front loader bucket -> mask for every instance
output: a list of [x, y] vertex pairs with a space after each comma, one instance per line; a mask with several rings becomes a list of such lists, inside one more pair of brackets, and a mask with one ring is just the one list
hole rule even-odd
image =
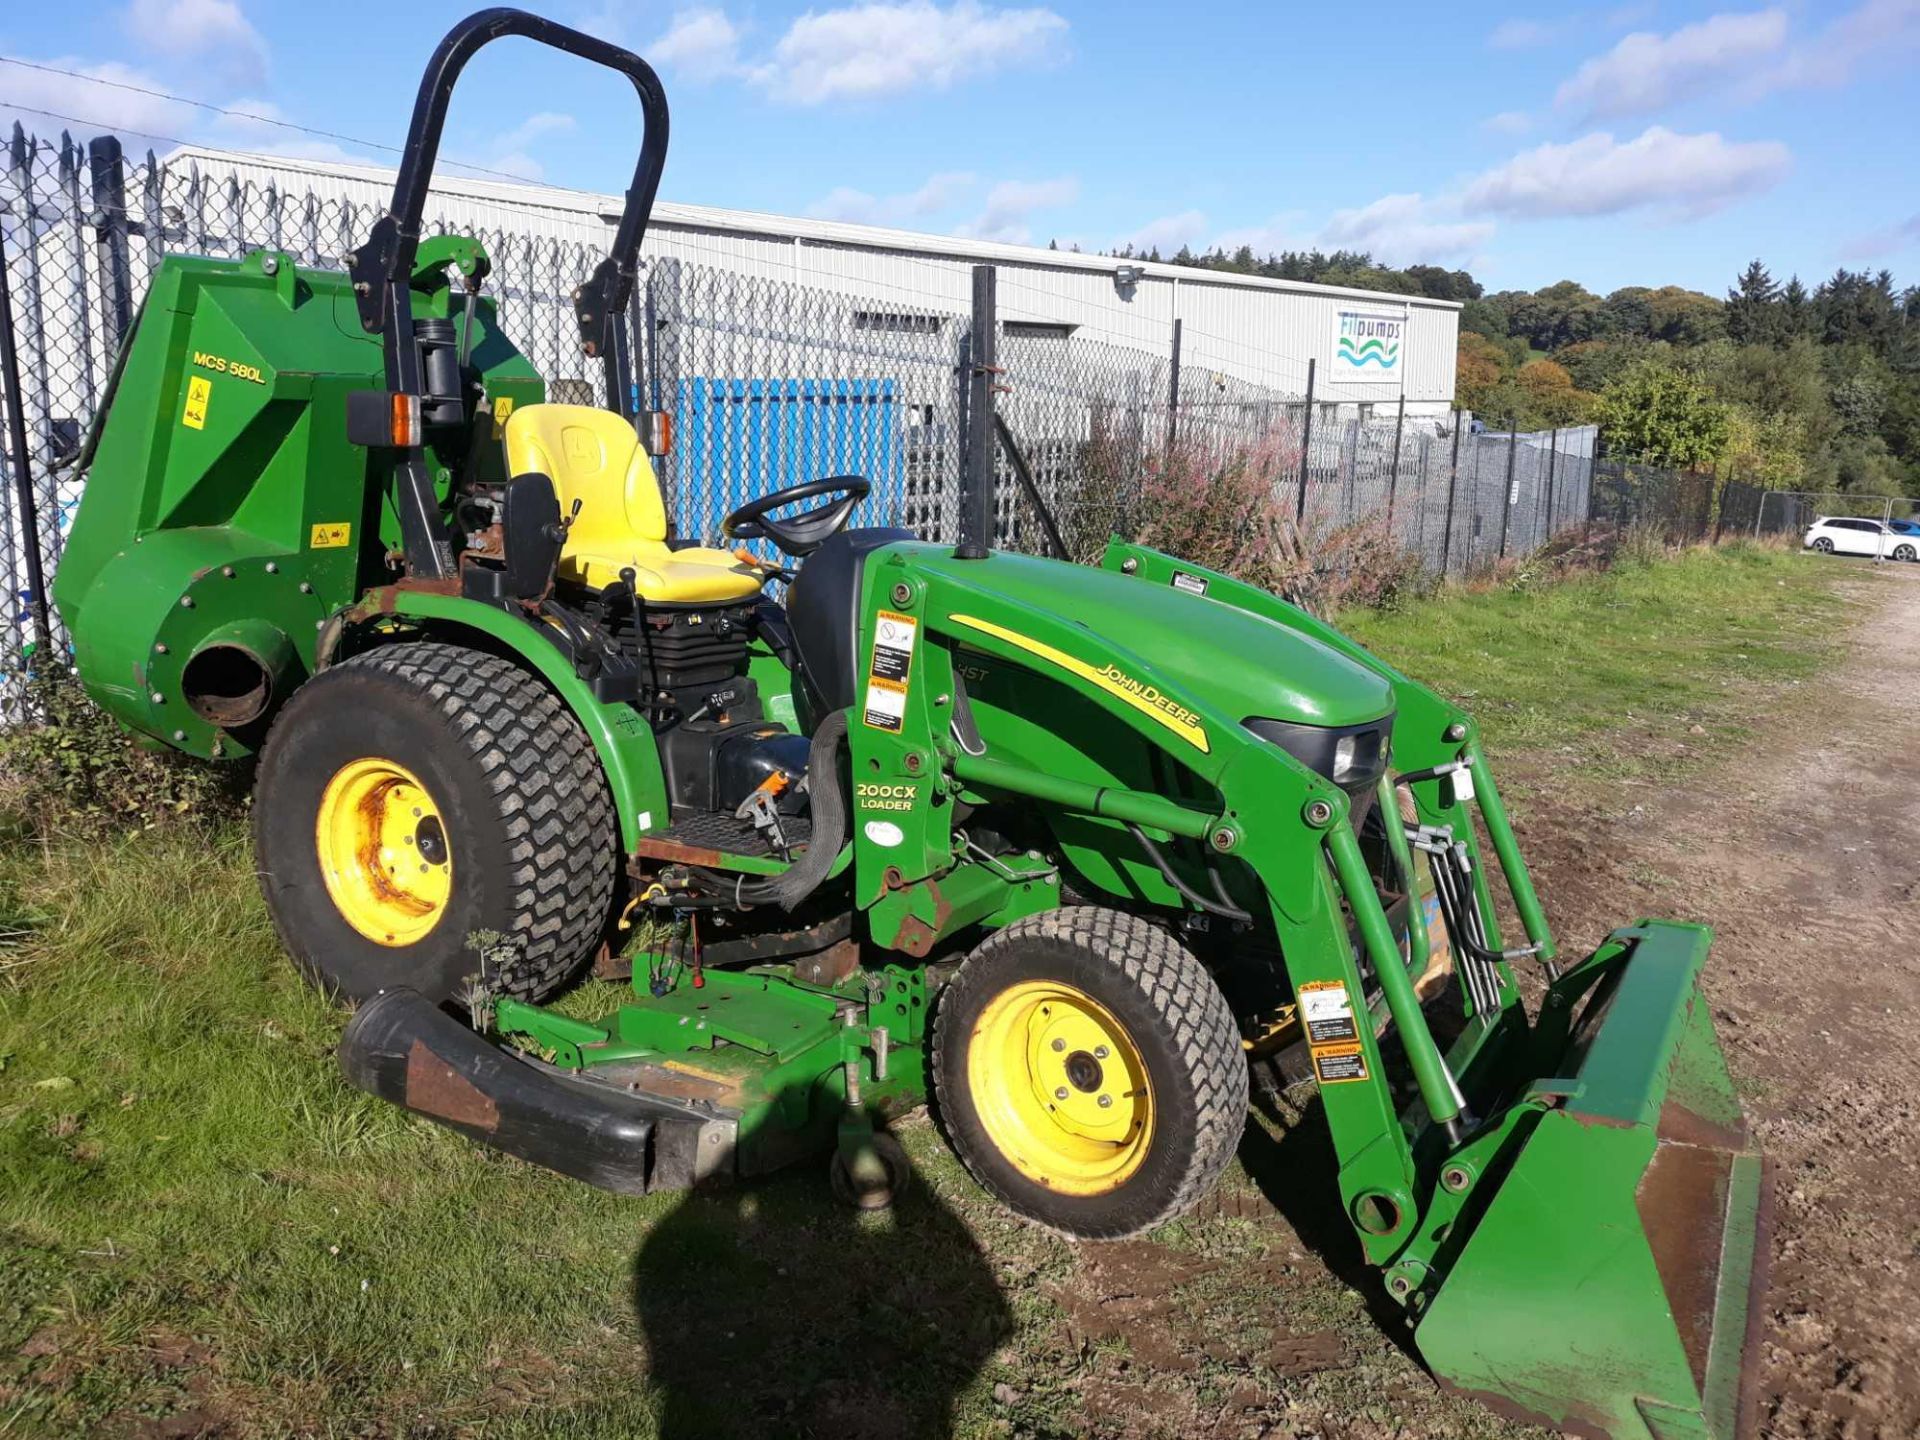
[[1509, 1414], [1577, 1433], [1635, 1440], [1745, 1436], [1752, 1427], [1741, 1376], [1751, 1377], [1754, 1323], [1764, 1292], [1768, 1181], [1744, 1122], [1697, 980], [1711, 936], [1703, 927], [1651, 922], [1623, 931], [1550, 989], [1536, 1036], [1535, 1080], [1522, 1094], [1511, 1143], [1481, 1183], [1493, 1190], [1417, 1326], [1416, 1344], [1438, 1378]]

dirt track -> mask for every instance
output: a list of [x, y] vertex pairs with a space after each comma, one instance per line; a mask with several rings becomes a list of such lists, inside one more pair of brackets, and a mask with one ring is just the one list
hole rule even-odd
[[[1566, 952], [1582, 954], [1614, 927], [1645, 913], [1709, 922], [1717, 936], [1705, 982], [1722, 1043], [1777, 1182], [1771, 1274], [1758, 1379], [1761, 1433], [1784, 1440], [1883, 1440], [1920, 1435], [1920, 1287], [1920, 1126], [1914, 1122], [1920, 1070], [1920, 582], [1920, 566], [1857, 567], [1840, 582], [1855, 615], [1844, 659], [1815, 684], [1747, 696], [1752, 736], [1703, 763], [1676, 752], [1670, 724], [1610, 738], [1627, 779], [1566, 754], [1535, 751], [1496, 756], [1527, 854]], [[1324, 1126], [1311, 1109], [1277, 1131], [1256, 1121], [1240, 1154], [1246, 1177], [1230, 1177], [1206, 1208], [1201, 1253], [1142, 1241], [1096, 1249], [1051, 1293], [1067, 1319], [1058, 1340], [1071, 1349], [1125, 1338], [1132, 1364], [1097, 1364], [1076, 1384], [1080, 1433], [1378, 1440], [1403, 1437], [1520, 1435], [1473, 1404], [1443, 1395], [1394, 1344], [1390, 1307], [1359, 1308], [1377, 1289], [1335, 1204], [1300, 1178], [1332, 1167]], [[1249, 1254], [1206, 1253], [1240, 1234]]]
[[1591, 944], [1607, 926], [1641, 910], [1710, 922], [1718, 934], [1705, 982], [1727, 1057], [1777, 1179], [1773, 1266], [1761, 1376], [1761, 1430], [1775, 1437], [1906, 1437], [1920, 1434], [1920, 1317], [1915, 1308], [1920, 1252], [1920, 1043], [1920, 636], [1920, 566], [1861, 567], [1844, 583], [1862, 613], [1846, 658], [1811, 694], [1792, 695], [1757, 725], [1752, 747], [1669, 790], [1652, 783], [1587, 804], [1535, 804], [1522, 836], [1535, 863], [1546, 862], [1551, 915], [1570, 948]]

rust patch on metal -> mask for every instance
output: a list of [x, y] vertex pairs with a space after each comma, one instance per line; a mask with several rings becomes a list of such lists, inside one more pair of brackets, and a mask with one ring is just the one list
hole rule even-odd
[[650, 859], [725, 869], [725, 858], [721, 852], [710, 848], [691, 846], [667, 839], [642, 837], [636, 844], [635, 855]]
[[1576, 1437], [1580, 1440], [1612, 1440], [1612, 1433], [1599, 1418], [1591, 1415], [1571, 1414], [1564, 1418], [1557, 1418], [1519, 1403], [1504, 1395], [1457, 1385], [1437, 1375], [1435, 1379], [1442, 1390], [1470, 1399], [1499, 1415], [1514, 1422]]
[[823, 986], [832, 986], [849, 977], [858, 969], [860, 954], [858, 944], [850, 939], [837, 942], [823, 951], [795, 960], [794, 969], [796, 977], [807, 983]]
[[1684, 1145], [1660, 1145], [1636, 1192], [1636, 1208], [1697, 1388], [1704, 1393], [1727, 1217], [1732, 1157], [1723, 1150]]
[[614, 954], [610, 943], [603, 941], [595, 955], [591, 967], [591, 975], [598, 979], [630, 979], [632, 972], [632, 960]]
[[1749, 1137], [1744, 1117], [1738, 1125], [1730, 1126], [1708, 1120], [1677, 1102], [1668, 1099], [1663, 1105], [1655, 1132], [1660, 1140], [1677, 1144], [1724, 1150], [1737, 1151], [1746, 1149]]
[[396, 592], [403, 591], [410, 593], [434, 595], [458, 598], [461, 593], [461, 582], [457, 574], [449, 577], [417, 577], [409, 576], [395, 582], [391, 589]]
[[397, 607], [398, 593], [396, 585], [390, 584], [369, 589], [347, 613], [357, 618], [368, 618], [393, 615]]
[[421, 1040], [416, 1040], [408, 1053], [404, 1093], [406, 1107], [450, 1122], [491, 1133], [498, 1127], [499, 1119], [496, 1103]]
[[937, 935], [937, 931], [916, 916], [909, 915], [903, 919], [894, 936], [895, 948], [915, 957], [925, 957]]

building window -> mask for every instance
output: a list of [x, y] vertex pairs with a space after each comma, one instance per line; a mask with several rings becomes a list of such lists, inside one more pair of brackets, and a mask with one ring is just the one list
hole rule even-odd
[[1072, 323], [1060, 322], [1007, 321], [1003, 327], [1005, 335], [1010, 338], [1067, 340], [1078, 326]]
[[859, 330], [892, 333], [917, 334], [937, 334], [943, 325], [942, 318], [936, 315], [907, 312], [887, 312], [856, 310], [854, 314], [854, 329]]

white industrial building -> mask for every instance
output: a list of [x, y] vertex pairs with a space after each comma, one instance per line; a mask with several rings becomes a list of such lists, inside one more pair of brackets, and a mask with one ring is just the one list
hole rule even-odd
[[[1028, 327], [1055, 327], [1076, 337], [1166, 355], [1176, 318], [1182, 322], [1182, 363], [1235, 377], [1273, 392], [1304, 395], [1309, 358], [1315, 361], [1315, 398], [1345, 419], [1392, 412], [1403, 399], [1409, 420], [1445, 417], [1453, 398], [1459, 304], [1443, 301], [814, 219], [664, 202], [657, 203], [643, 249], [645, 260], [674, 259], [727, 272], [796, 282], [861, 301], [964, 312], [969, 305], [970, 266], [989, 262], [999, 267], [1000, 316]], [[379, 167], [184, 147], [163, 161], [172, 196], [182, 176], [198, 174], [198, 203], [217, 212], [204, 223], [218, 240], [221, 195], [314, 197], [333, 214], [377, 215], [390, 195], [393, 171]], [[437, 176], [429, 222], [600, 250], [611, 235], [622, 197], [457, 176], [443, 169]], [[343, 249], [364, 235], [325, 236]], [[554, 325], [564, 331], [571, 319], [556, 311]]]

